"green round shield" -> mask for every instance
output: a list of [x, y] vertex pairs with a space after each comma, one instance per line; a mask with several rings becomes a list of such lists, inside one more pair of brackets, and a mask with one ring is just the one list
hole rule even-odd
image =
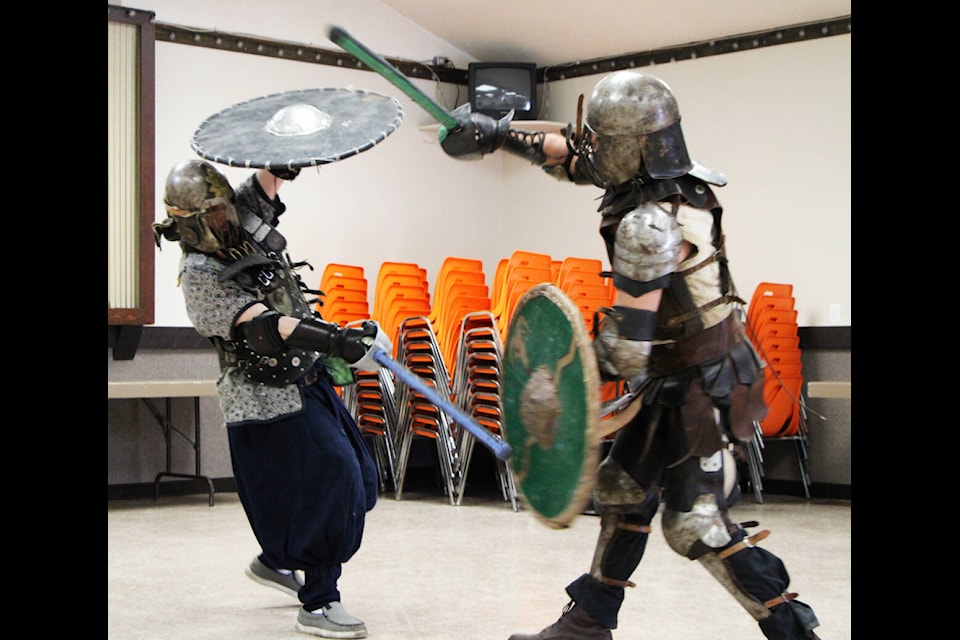
[[510, 461], [516, 481], [526, 503], [542, 521], [554, 528], [564, 528], [584, 510], [591, 496], [600, 448], [599, 373], [593, 348], [580, 310], [556, 285], [545, 283], [531, 288], [518, 302], [509, 325], [503, 359], [504, 390], [503, 394], [504, 436], [514, 451]]

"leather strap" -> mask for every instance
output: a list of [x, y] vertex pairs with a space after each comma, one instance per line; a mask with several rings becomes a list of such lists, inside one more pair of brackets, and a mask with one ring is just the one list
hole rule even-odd
[[755, 546], [754, 542], [758, 542], [769, 536], [769, 530], [762, 530], [756, 534], [748, 537], [720, 552], [718, 554], [721, 559], [725, 559], [741, 550]]
[[603, 576], [601, 576], [600, 580], [599, 580], [602, 584], [624, 588], [629, 587], [631, 588], [636, 587], [636, 584], [628, 580], [617, 580]]
[[780, 604], [790, 601], [794, 599], [798, 596], [798, 593], [792, 592], [788, 593], [784, 593], [779, 596], [764, 602], [764, 606], [768, 608], [772, 608]]
[[742, 324], [733, 313], [721, 322], [695, 335], [660, 344], [655, 344], [651, 349], [649, 368], [651, 376], [658, 377], [670, 374], [728, 353], [733, 347], [744, 339]]
[[635, 532], [646, 533], [650, 533], [652, 528], [648, 525], [638, 525], [630, 523], [624, 522], [620, 522], [617, 524], [617, 528]]

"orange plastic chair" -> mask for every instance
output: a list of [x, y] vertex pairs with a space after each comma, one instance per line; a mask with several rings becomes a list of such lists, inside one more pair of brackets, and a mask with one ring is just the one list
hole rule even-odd
[[764, 308], [758, 312], [758, 313], [752, 324], [757, 335], [765, 335], [765, 331], [766, 325], [770, 324], [791, 325], [797, 327], [798, 312], [794, 309], [786, 309]]
[[321, 288], [326, 295], [337, 289], [346, 289], [354, 291], [363, 291], [365, 294], [368, 290], [369, 284], [367, 279], [363, 277], [349, 276], [336, 276], [325, 279], [321, 283]]
[[795, 299], [791, 296], [760, 295], [762, 296], [755, 296], [748, 309], [748, 316], [752, 322], [765, 310], [794, 310], [795, 306]]
[[337, 263], [328, 263], [324, 269], [321, 276], [321, 289], [323, 289], [323, 285], [332, 279], [347, 278], [365, 278], [364, 268], [362, 266]]
[[489, 289], [485, 281], [485, 273], [474, 271], [450, 271], [443, 275], [443, 282], [439, 282], [435, 285], [433, 298], [431, 302], [433, 310], [430, 320], [437, 332], [438, 336], [442, 334], [447, 324], [444, 319], [445, 309], [450, 300], [456, 296], [465, 294], [489, 297]]
[[504, 288], [504, 281], [510, 265], [509, 258], [503, 258], [499, 260], [495, 273], [493, 285], [491, 292], [491, 302], [494, 309], [498, 308], [503, 305], [500, 301]]
[[767, 416], [760, 423], [762, 434], [767, 438], [795, 436], [799, 430], [800, 426], [799, 411], [800, 407], [799, 400], [802, 391], [803, 375], [788, 375], [773, 376], [769, 375], [766, 380], [764, 388], [764, 397], [769, 409]]
[[484, 273], [482, 260], [477, 259], [452, 256], [447, 256], [442, 263], [435, 280], [434, 290], [436, 294], [441, 291], [445, 285], [448, 275], [452, 273]]
[[506, 345], [507, 335], [509, 330], [509, 326], [516, 307], [519, 301], [528, 290], [546, 281], [541, 280], [521, 278], [513, 281], [510, 287], [504, 307], [503, 312], [497, 318], [502, 341]]
[[500, 260], [495, 276], [494, 288], [491, 294], [494, 314], [498, 315], [501, 311], [510, 287], [509, 278], [512, 272], [518, 267], [535, 268], [545, 270], [547, 274], [543, 282], [553, 282], [553, 258], [548, 254], [539, 253], [520, 250], [516, 250], [508, 257]]
[[548, 254], [521, 250], [514, 250], [509, 257], [509, 263], [514, 266], [536, 266], [550, 269], [552, 265], [553, 261], [552, 257]]
[[319, 284], [319, 288], [324, 294], [314, 307], [323, 315], [324, 311], [323, 307], [325, 303], [338, 297], [345, 290], [351, 291], [350, 299], [357, 299], [361, 296], [366, 301], [368, 292], [368, 283], [364, 275], [363, 267], [355, 265], [349, 265], [338, 263], [329, 263], [324, 269]]
[[339, 288], [334, 287], [322, 300], [322, 305], [320, 310], [323, 315], [330, 307], [330, 306], [339, 302], [358, 302], [368, 306], [367, 292], [358, 290]]
[[384, 261], [379, 268], [375, 285], [375, 296], [374, 311], [379, 311], [376, 302], [376, 298], [381, 290], [385, 288], [390, 282], [402, 281], [406, 284], [422, 284], [426, 286], [428, 282], [426, 270], [415, 263], [387, 261]]
[[464, 307], [473, 307], [477, 310], [490, 310], [489, 288], [484, 284], [451, 283], [447, 290], [433, 306], [434, 317], [430, 318], [441, 347], [445, 352], [448, 348], [447, 337], [460, 321]]
[[757, 343], [762, 356], [765, 357], [769, 354], [784, 349], [796, 350], [799, 354], [799, 335], [769, 335]]
[[430, 306], [421, 299], [409, 298], [411, 299], [399, 299], [392, 301], [386, 312], [384, 320], [381, 325], [388, 336], [392, 337], [395, 354], [399, 347], [399, 331], [401, 324], [412, 318], [422, 317], [427, 324], [426, 316], [430, 313]]
[[803, 384], [802, 365], [793, 287], [789, 284], [761, 282], [756, 288], [748, 308], [748, 334], [767, 364], [764, 371], [763, 396], [768, 408], [767, 417], [754, 423], [755, 437], [747, 443], [750, 471], [757, 501], [762, 503], [762, 449], [769, 443], [775, 441], [791, 441], [794, 447], [805, 493], [809, 499], [810, 478], [808, 469], [806, 416], [802, 395]]
[[793, 286], [789, 284], [772, 283], [762, 282], [756, 288], [747, 307], [747, 322], [754, 332], [758, 327], [759, 314], [766, 309], [775, 309], [787, 311], [795, 309], [795, 300], [792, 294]]
[[371, 317], [378, 321], [388, 315], [388, 310], [393, 297], [414, 297], [424, 300], [429, 306], [430, 300], [429, 287], [427, 281], [418, 275], [408, 274], [386, 274], [378, 280]]
[[366, 301], [357, 301], [339, 300], [324, 306], [324, 311], [321, 316], [325, 320], [338, 323], [340, 326], [344, 326], [348, 323], [358, 320], [365, 320], [370, 319], [368, 305]]
[[491, 303], [489, 297], [484, 295], [471, 295], [467, 293], [453, 297], [447, 304], [444, 315], [446, 324], [440, 329], [444, 332], [438, 335], [438, 342], [444, 355], [444, 359], [449, 371], [453, 371], [456, 365], [456, 354], [462, 329], [463, 318], [468, 314], [483, 311], [489, 311]]
[[498, 298], [499, 306], [492, 307], [492, 312], [499, 322], [502, 316], [504, 322], [508, 320], [512, 307], [508, 310], [511, 301], [510, 299], [516, 282], [521, 281], [536, 284], [552, 282], [549, 266], [516, 265], [509, 267], [503, 278], [502, 289]]
[[588, 276], [591, 274], [597, 278], [602, 279], [600, 275], [603, 269], [603, 263], [599, 259], [568, 256], [562, 260], [555, 282], [562, 290], [564, 278], [571, 272], [582, 272]]
[[782, 297], [789, 298], [793, 296], [793, 285], [781, 283], [760, 282], [755, 289], [751, 299], [750, 306], [760, 303], [762, 298], [767, 297]]
[[560, 272], [563, 260], [554, 259], [551, 262], [550, 270], [551, 268], [551, 282], [556, 283]]

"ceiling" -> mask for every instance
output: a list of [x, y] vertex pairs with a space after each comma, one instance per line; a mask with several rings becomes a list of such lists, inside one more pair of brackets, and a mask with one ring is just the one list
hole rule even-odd
[[852, 0], [596, 0], [589, 9], [582, 0], [380, 0], [386, 5], [478, 61], [532, 61], [540, 67], [621, 56], [625, 54], [712, 40], [725, 37], [850, 16]]

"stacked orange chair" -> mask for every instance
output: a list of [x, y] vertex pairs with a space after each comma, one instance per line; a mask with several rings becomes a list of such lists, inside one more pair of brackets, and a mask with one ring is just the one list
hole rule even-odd
[[515, 250], [509, 258], [500, 261], [495, 279], [495, 287], [492, 296], [492, 313], [497, 320], [502, 342], [505, 343], [510, 321], [517, 302], [527, 290], [540, 283], [554, 282], [552, 257], [547, 254], [519, 250]]
[[[500, 439], [505, 438], [503, 419], [502, 392], [503, 367], [502, 362], [503, 347], [496, 320], [490, 311], [473, 311], [463, 316], [460, 325], [456, 362], [452, 383], [452, 393], [458, 407], [478, 424]], [[519, 511], [519, 500], [511, 466], [505, 461], [496, 459], [497, 477], [503, 499], [512, 503], [514, 511]], [[462, 500], [465, 490], [468, 471], [476, 439], [472, 433], [464, 429], [458, 434], [463, 470], [458, 498]]]
[[[452, 420], [443, 410], [420, 392], [410, 387], [402, 380], [397, 380], [394, 398], [397, 409], [397, 468], [396, 499], [401, 499], [412, 444], [415, 438], [427, 438], [434, 441], [437, 449], [440, 472], [445, 482], [445, 491], [452, 504], [456, 504], [460, 473], [460, 460]], [[443, 399], [449, 402], [450, 383], [446, 367], [432, 328], [426, 316], [412, 316], [402, 320], [398, 326], [397, 360]]]
[[[441, 268], [434, 296], [435, 310], [439, 308], [435, 325], [451, 378], [450, 398], [464, 414], [470, 416], [477, 425], [487, 429], [496, 437], [503, 437], [500, 381], [502, 373], [500, 362], [502, 351], [496, 320], [492, 313], [492, 302], [480, 261], [460, 258], [448, 258]], [[469, 468], [475, 446], [475, 435], [454, 421], [454, 434], [460, 459], [458, 482], [456, 489], [456, 504], [460, 505], [465, 494]], [[510, 467], [505, 461], [496, 459], [497, 478], [504, 499], [511, 502], [515, 511], [519, 511], [518, 495]]]
[[755, 290], [747, 309], [747, 329], [749, 337], [766, 363], [763, 395], [768, 408], [768, 416], [755, 424], [756, 435], [749, 448], [752, 480], [757, 501], [762, 503], [762, 450], [768, 442], [779, 440], [791, 441], [794, 446], [805, 494], [809, 498], [810, 477], [808, 468], [806, 415], [802, 398], [803, 374], [793, 287], [789, 284], [761, 282]]
[[385, 333], [394, 342], [394, 351], [392, 355], [396, 358], [398, 346], [398, 333], [400, 324], [408, 318], [421, 316], [427, 317], [431, 312], [429, 285], [426, 270], [415, 263], [384, 261], [379, 268], [375, 288], [373, 308], [371, 312], [371, 318], [377, 321]]
[[491, 300], [482, 261], [477, 259], [449, 256], [442, 263], [434, 285], [432, 312], [429, 318], [449, 372], [453, 372], [460, 322], [464, 314], [475, 311], [489, 311], [491, 307]]
[[382, 368], [379, 372], [358, 372], [356, 384], [346, 388], [344, 396], [361, 432], [370, 439], [378, 469], [380, 489], [384, 493], [387, 489], [387, 479], [391, 483], [395, 492], [397, 484], [397, 455], [395, 446], [397, 427], [397, 412], [394, 400], [394, 384], [391, 374]]
[[368, 299], [368, 285], [362, 266], [330, 263], [325, 268], [320, 281], [320, 289], [323, 293], [323, 298], [316, 304], [316, 309], [326, 321], [339, 323], [342, 327], [348, 322], [370, 318]]
[[567, 257], [562, 262], [555, 283], [581, 310], [588, 333], [592, 332], [595, 313], [598, 308], [611, 306], [614, 300], [615, 292], [611, 279], [603, 276], [603, 263], [598, 259], [594, 259], [574, 257]]
[[[372, 316], [393, 341], [394, 359], [445, 399], [449, 396], [449, 377], [429, 317], [433, 314], [427, 271], [415, 263], [386, 261], [382, 263], [378, 273]], [[419, 437], [431, 438], [436, 443], [440, 468], [451, 503], [455, 503], [459, 474], [459, 460], [450, 419], [444, 412], [421, 393], [413, 389], [400, 379], [393, 382], [393, 405], [396, 411], [395, 452], [395, 498], [401, 499], [413, 439]]]
[[[604, 276], [603, 263], [598, 259], [568, 256], [562, 262], [555, 282], [567, 295], [581, 311], [588, 334], [592, 335], [596, 314], [599, 308], [613, 306], [616, 294], [616, 290], [610, 277]], [[624, 382], [609, 381], [601, 384], [600, 399], [602, 403], [615, 399], [625, 391]], [[616, 433], [611, 433], [607, 438], [611, 440]]]

